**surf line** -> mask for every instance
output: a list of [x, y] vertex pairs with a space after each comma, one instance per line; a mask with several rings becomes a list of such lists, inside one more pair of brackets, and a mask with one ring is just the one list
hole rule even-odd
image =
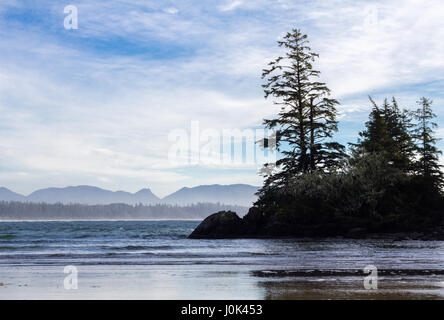
[[192, 306], [191, 304], [187, 304], [189, 305], [187, 306], [182, 307], [181, 314], [184, 315], [206, 315], [210, 318], [213, 317], [216, 307], [204, 307], [198, 306], [200, 307]]

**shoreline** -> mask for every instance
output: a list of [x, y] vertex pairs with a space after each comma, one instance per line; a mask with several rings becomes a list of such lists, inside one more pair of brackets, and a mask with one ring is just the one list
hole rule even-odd
[[196, 240], [234, 240], [238, 239], [277, 240], [298, 240], [302, 241], [321, 240], [383, 240], [402, 241], [406, 240], [421, 241], [444, 241], [444, 235], [441, 234], [435, 237], [436, 236], [427, 235], [423, 234], [417, 235], [421, 232], [414, 231], [416, 232], [407, 232], [385, 233], [373, 233], [365, 234], [358, 236], [349, 236], [345, 235], [331, 236], [280, 236], [258, 235], [245, 235], [241, 236], [219, 237], [193, 237], [189, 239]]
[[444, 240], [444, 226], [441, 222], [433, 226], [429, 225], [403, 226], [404, 225], [378, 226], [361, 223], [362, 224], [342, 224], [339, 222], [317, 223], [319, 224], [302, 224], [286, 225], [272, 221], [266, 221], [260, 212], [255, 212], [250, 209], [250, 212], [245, 216], [241, 218], [234, 212], [230, 211], [220, 211], [209, 216], [199, 224], [189, 236], [190, 239], [280, 239], [284, 238], [295, 239], [376, 239], [399, 240]]
[[178, 218], [176, 219], [170, 218], [166, 219], [86, 219], [82, 220], [76, 219], [71, 220], [65, 219], [34, 219], [30, 220], [26, 219], [25, 220], [21, 220], [5, 219], [7, 220], [0, 219], [0, 223], [5, 222], [114, 222], [137, 221], [202, 221], [205, 219], [194, 219]]
[[444, 300], [444, 280], [441, 275], [432, 277], [423, 275], [419, 277], [396, 275], [380, 275], [377, 290], [366, 290], [363, 285], [364, 275], [358, 272], [355, 276], [320, 275], [298, 277], [291, 274], [287, 277], [261, 276], [256, 274], [269, 271], [263, 267], [252, 267], [244, 266], [235, 270], [232, 265], [198, 265], [188, 266], [185, 272], [182, 266], [111, 266], [107, 265], [89, 266], [78, 266], [78, 290], [66, 290], [63, 283], [66, 275], [61, 266], [19, 266], [0, 268], [0, 299], [25, 300], [56, 300], [75, 299], [90, 300], [113, 299], [198, 300], [207, 299], [230, 300], [277, 300], [338, 299], [342, 300], [371, 299], [395, 300], [402, 299], [425, 299]]

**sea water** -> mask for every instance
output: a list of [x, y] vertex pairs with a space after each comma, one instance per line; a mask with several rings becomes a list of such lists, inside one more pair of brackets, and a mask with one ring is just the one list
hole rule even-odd
[[[200, 221], [102, 221], [0, 222], [0, 298], [5, 299], [228, 299], [260, 299], [351, 298], [444, 298], [444, 241], [395, 240], [381, 239], [369, 240], [337, 239], [246, 239], [198, 240], [186, 238]], [[376, 270], [377, 289], [366, 289], [364, 285], [367, 274], [362, 270], [369, 265]], [[70, 275], [64, 272], [66, 266], [74, 266], [79, 286], [75, 289], [65, 287], [66, 277]]]

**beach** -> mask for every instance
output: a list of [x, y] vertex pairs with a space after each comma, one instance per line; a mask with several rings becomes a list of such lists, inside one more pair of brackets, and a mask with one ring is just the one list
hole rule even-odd
[[[0, 222], [0, 299], [239, 299], [444, 299], [444, 241], [364, 239], [252, 239], [204, 240], [187, 239], [188, 235], [200, 221], [120, 221], [60, 222]], [[369, 266], [375, 267], [377, 272], [377, 288], [369, 289], [364, 286], [367, 276], [363, 269]], [[67, 266], [75, 267], [78, 288], [66, 288], [66, 279], [73, 275], [71, 268], [65, 273]]]

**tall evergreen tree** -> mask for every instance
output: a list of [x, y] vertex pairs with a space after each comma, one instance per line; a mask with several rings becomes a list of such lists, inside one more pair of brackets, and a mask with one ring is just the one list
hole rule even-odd
[[358, 144], [352, 144], [359, 153], [375, 153], [379, 154], [384, 152], [387, 148], [387, 145], [391, 144], [391, 138], [388, 133], [387, 126], [383, 116], [383, 112], [372, 99], [373, 98], [369, 97], [370, 100], [373, 105], [372, 109], [369, 115], [369, 120], [365, 124], [366, 129], [359, 133]]
[[414, 117], [417, 121], [417, 125], [414, 131], [414, 135], [417, 142], [417, 148], [418, 159], [415, 166], [417, 174], [421, 176], [438, 188], [442, 187], [443, 183], [443, 174], [441, 170], [441, 166], [439, 163], [439, 156], [443, 153], [437, 149], [435, 145], [438, 140], [435, 136], [434, 128], [436, 130], [437, 124], [432, 120], [436, 117], [431, 107], [432, 101], [424, 97], [423, 97], [418, 101], [419, 107], [414, 114]]
[[337, 123], [336, 118], [338, 101], [330, 98], [330, 91], [326, 84], [317, 80], [320, 72], [314, 69], [312, 64], [318, 56], [308, 45], [307, 36], [296, 29], [291, 32], [287, 33], [283, 40], [278, 42], [279, 46], [286, 49], [286, 53], [268, 64], [269, 68], [263, 70], [262, 78], [267, 80], [263, 86], [266, 99], [271, 96], [277, 99], [273, 103], [281, 107], [276, 118], [263, 120], [266, 127], [279, 130], [276, 141], [276, 147], [284, 156], [276, 164], [280, 171], [267, 177], [266, 185], [285, 183], [290, 178], [306, 172], [318, 170], [331, 171], [331, 167], [338, 163], [344, 154], [344, 147], [338, 143], [331, 142], [332, 135], [337, 129]]
[[406, 109], [405, 108], [401, 111], [395, 98], [393, 96], [392, 102], [394, 113], [395, 125], [390, 133], [395, 137], [397, 154], [394, 160], [397, 167], [405, 171], [410, 172], [413, 170], [413, 166], [415, 154], [415, 147], [414, 138], [412, 132], [414, 126], [412, 122], [412, 112]]
[[410, 132], [412, 127], [410, 113], [405, 109], [401, 111], [395, 98], [393, 96], [391, 104], [386, 98], [381, 107], [378, 106], [370, 96], [370, 100], [373, 106], [372, 110], [366, 123], [366, 129], [359, 133], [358, 144], [352, 144], [354, 147], [355, 154], [372, 153], [380, 154], [384, 156], [389, 164], [405, 172], [411, 171], [414, 154], [414, 146], [413, 139]]

